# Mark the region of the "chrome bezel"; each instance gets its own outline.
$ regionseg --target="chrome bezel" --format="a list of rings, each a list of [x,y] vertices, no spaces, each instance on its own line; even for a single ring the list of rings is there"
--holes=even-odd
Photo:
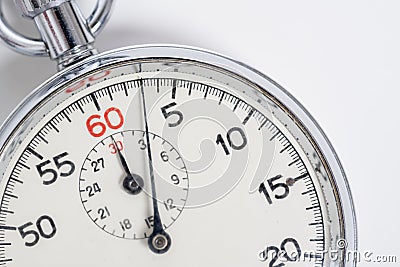
[[[4,150],[13,142],[17,142],[15,136],[18,130],[50,96],[58,92],[58,90],[76,78],[102,68],[134,60],[156,58],[173,58],[194,61],[221,68],[244,78],[257,85],[265,96],[274,100],[296,124],[323,160],[324,166],[330,173],[330,182],[336,193],[336,201],[340,204],[342,236],[347,242],[347,250],[357,251],[357,232],[355,212],[352,197],[347,179],[342,166],[330,142],[318,124],[302,105],[287,91],[271,79],[258,71],[242,63],[221,55],[212,52],[191,47],[171,45],[154,45],[152,46],[134,46],[111,51],[91,57],[58,73],[40,86],[27,97],[23,101],[14,111],[2,126],[0,130],[0,170],[5,165],[7,155]],[[357,262],[343,260],[340,266],[355,266]]]

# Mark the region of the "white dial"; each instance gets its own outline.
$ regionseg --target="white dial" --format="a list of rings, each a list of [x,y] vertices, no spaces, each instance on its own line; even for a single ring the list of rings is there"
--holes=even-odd
[[[169,58],[148,58],[108,66],[77,78],[58,89],[56,94],[47,96],[47,105],[34,109],[30,126],[20,128],[20,141],[5,160],[1,185],[2,197],[0,215],[0,264],[10,266],[107,266],[115,264],[122,266],[140,265],[145,266],[340,266],[323,255],[343,234],[343,228],[341,204],[335,200],[337,191],[324,158],[295,117],[280,102],[251,82],[238,75],[216,67],[194,61]]]
[[[148,238],[151,234],[154,221],[152,210],[149,206],[151,198],[151,190],[149,180],[145,179],[147,175],[146,166],[147,162],[145,132],[136,130],[117,133],[102,140],[91,150],[85,161],[81,170],[79,186],[82,203],[91,220],[99,227],[106,232],[117,237],[132,239]],[[159,181],[158,186],[158,197],[160,201],[160,211],[164,229],[168,228],[177,220],[185,205],[189,189],[189,180],[185,165],[180,155],[173,146],[156,134],[151,133],[152,148],[156,156],[152,159],[156,170],[156,177]],[[131,162],[128,172],[124,170],[124,164],[128,165],[127,161]]]

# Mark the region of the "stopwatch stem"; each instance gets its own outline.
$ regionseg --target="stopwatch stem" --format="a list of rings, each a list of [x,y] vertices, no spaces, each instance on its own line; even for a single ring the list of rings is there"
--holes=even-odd
[[[171,245],[171,239],[169,235],[164,231],[159,211],[158,205],[156,188],[153,164],[149,131],[147,116],[145,95],[143,85],[142,79],[140,88],[142,99],[142,105],[144,118],[145,134],[147,146],[148,161],[149,165],[149,170],[151,186],[152,197],[153,211],[153,220],[154,218],[153,227],[153,231],[148,240],[149,247],[154,253],[158,254],[162,254],[166,252],[170,249]]]
[[[80,9],[74,0],[24,0],[16,0],[24,16],[32,18],[35,22],[50,57],[58,62],[58,68],[62,69],[71,65],[83,59],[98,53],[93,45],[95,38],[89,26]]]

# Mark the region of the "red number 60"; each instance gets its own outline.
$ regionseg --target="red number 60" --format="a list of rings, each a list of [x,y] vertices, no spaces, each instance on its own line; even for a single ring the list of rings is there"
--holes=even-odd
[[[105,111],[104,116],[105,123],[101,122],[102,117],[101,115],[95,114],[89,117],[86,122],[86,126],[89,132],[92,136],[97,138],[102,136],[106,133],[107,127],[114,130],[118,129],[122,127],[124,123],[124,118],[122,113],[120,109],[113,107],[111,107]],[[110,116],[114,113],[117,117],[117,118],[113,123],[110,119]],[[94,121],[94,120],[98,120],[99,121]]]

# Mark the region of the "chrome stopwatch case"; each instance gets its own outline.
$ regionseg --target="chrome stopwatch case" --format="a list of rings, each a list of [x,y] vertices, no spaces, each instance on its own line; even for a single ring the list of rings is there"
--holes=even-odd
[[[290,94],[269,78],[241,63],[214,53],[194,48],[175,46],[138,46],[97,54],[87,37],[86,44],[76,48],[71,41],[67,52],[54,48],[51,34],[47,31],[46,44],[62,70],[35,90],[6,121],[0,131],[0,195],[0,265],[15,266],[266,266],[274,267],[291,266],[356,266],[345,259],[346,250],[356,250],[356,229],[353,205],[345,174],[331,145],[315,121]],[[43,17],[72,10],[77,13],[77,6],[71,1],[46,1],[44,6],[23,9],[41,25]]]

